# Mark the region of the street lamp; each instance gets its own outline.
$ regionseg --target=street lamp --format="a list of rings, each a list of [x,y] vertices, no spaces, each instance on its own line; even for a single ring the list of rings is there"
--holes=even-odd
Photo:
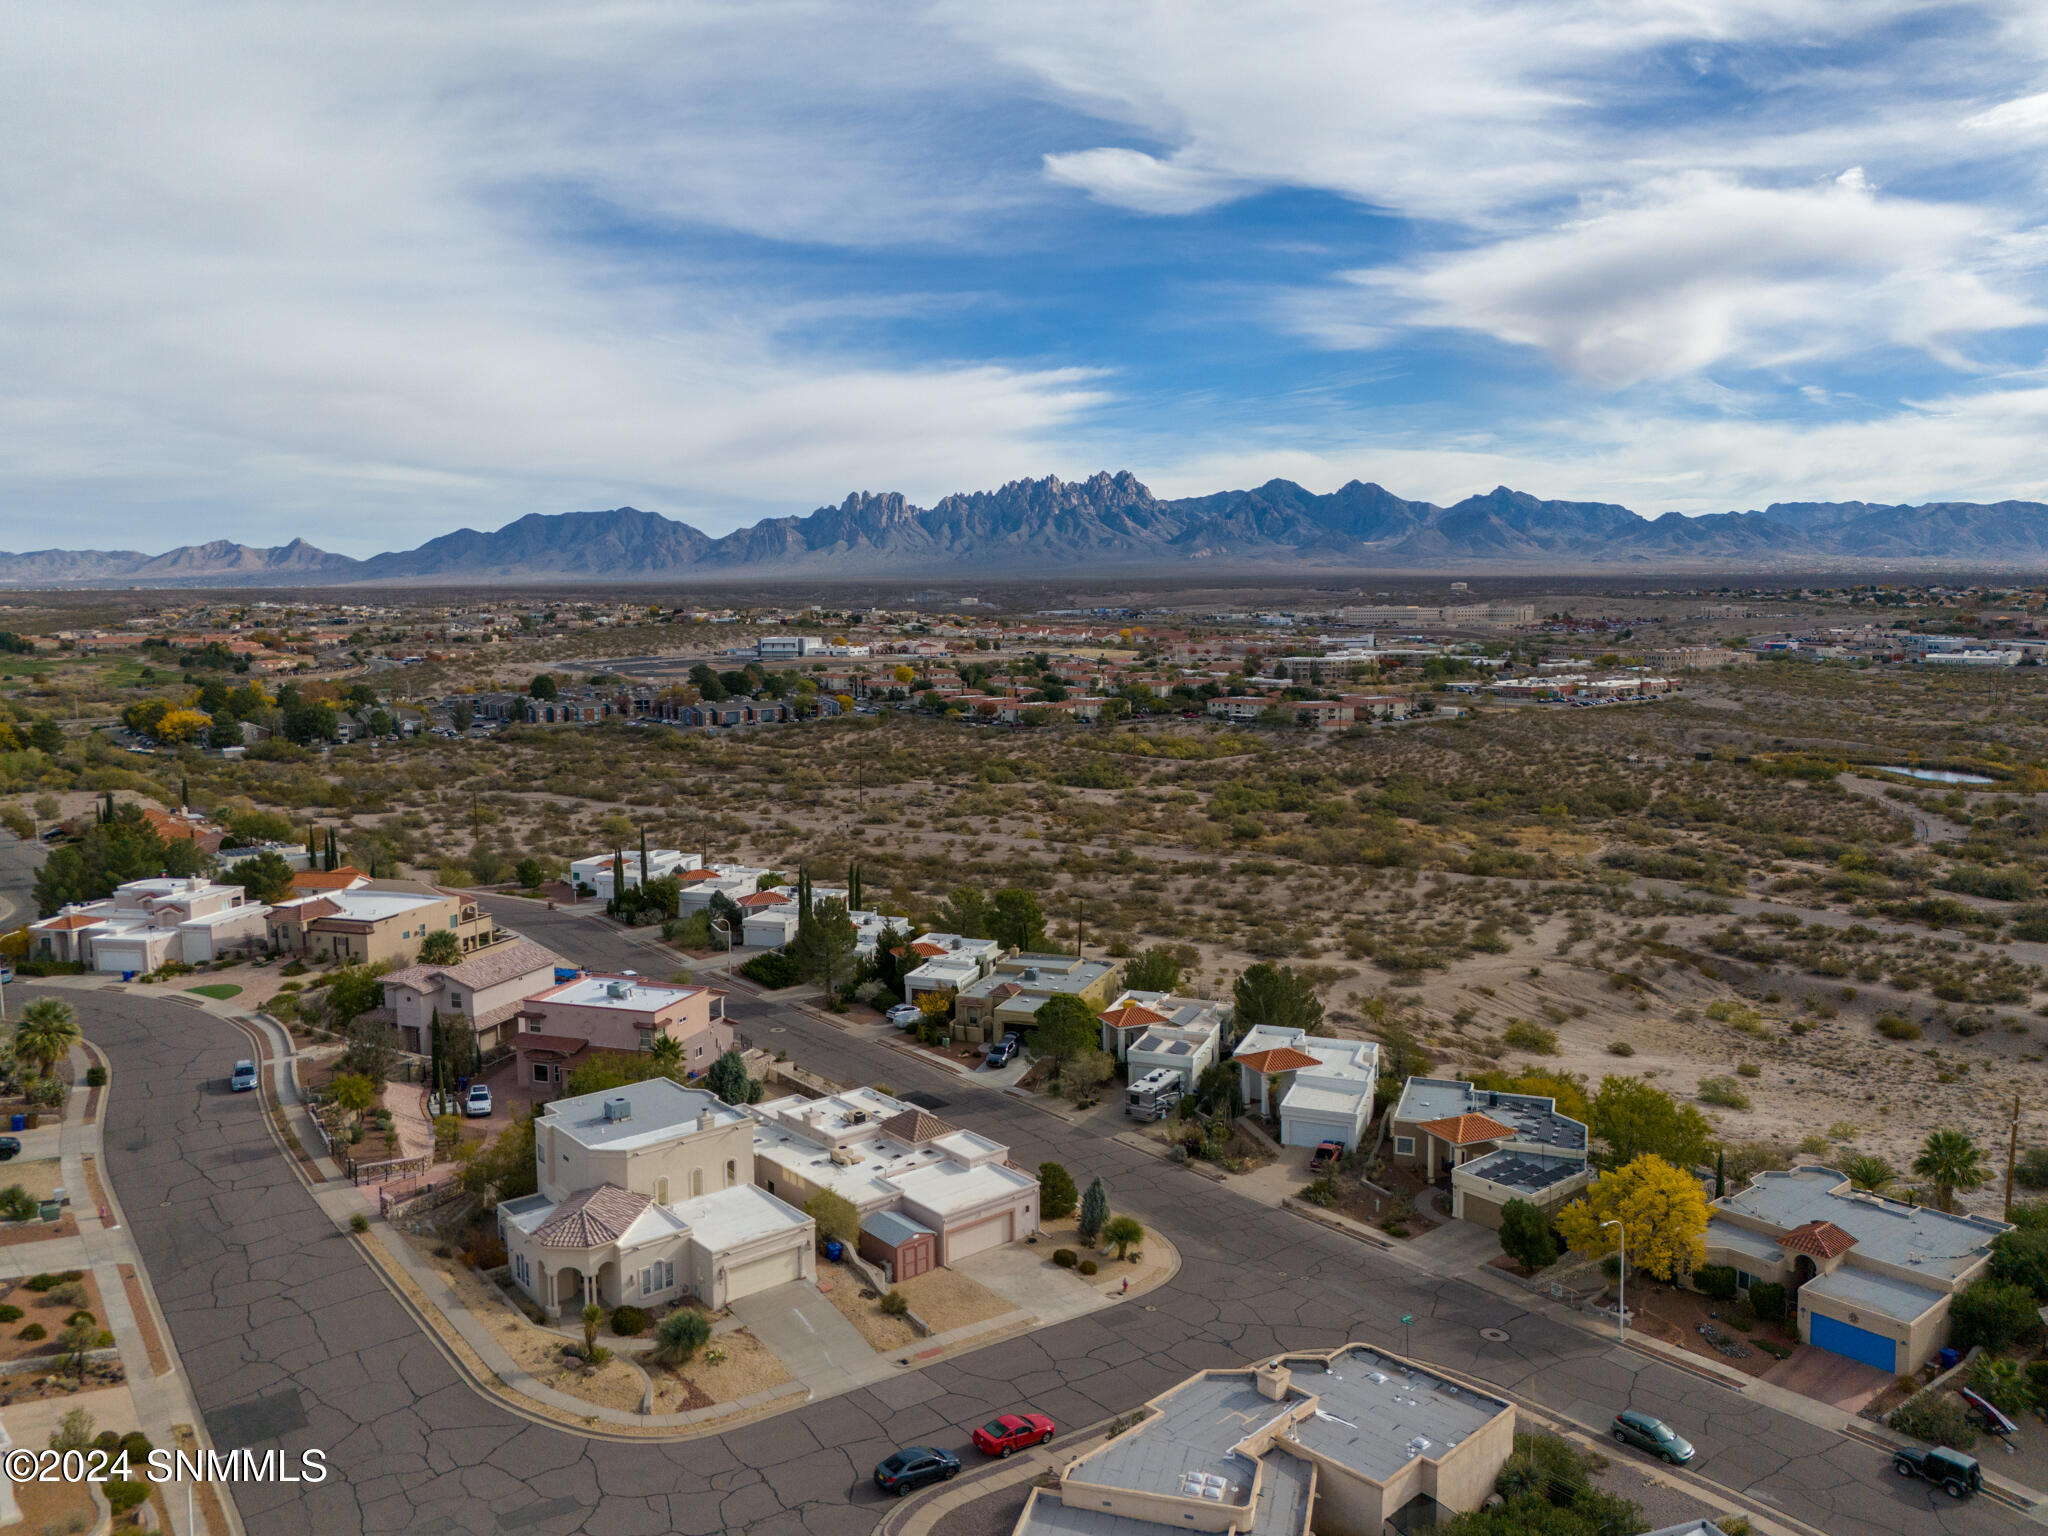
[[[724,938],[726,952],[729,956],[733,948],[731,928],[728,920],[720,918],[713,918],[710,925],[713,931]]]
[[[1617,1324],[1618,1340],[1625,1342],[1626,1318],[1625,1295],[1626,1260],[1626,1239],[1625,1226],[1617,1219],[1603,1220],[1600,1225],[1603,1229],[1610,1226],[1615,1227],[1621,1234],[1617,1290]]]

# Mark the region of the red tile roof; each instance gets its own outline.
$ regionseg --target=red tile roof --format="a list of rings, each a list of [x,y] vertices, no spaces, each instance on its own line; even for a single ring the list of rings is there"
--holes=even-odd
[[[1134,1004],[1104,1013],[1101,1017],[1101,1022],[1117,1030],[1140,1028],[1148,1025],[1167,1022],[1165,1016],[1143,1006]]]
[[[1234,1057],[1237,1062],[1261,1073],[1269,1073],[1291,1071],[1320,1065],[1319,1059],[1288,1045]]]
[[[779,891],[755,892],[738,900],[737,905],[744,909],[758,909],[792,904],[794,899]]]
[[[70,931],[92,925],[102,920],[106,914],[102,913],[73,913],[42,921],[33,926],[40,931]]]
[[[1855,1245],[1856,1239],[1843,1229],[1828,1221],[1817,1219],[1793,1229],[1777,1239],[1778,1247],[1826,1260],[1837,1257]]]
[[[952,1133],[958,1128],[917,1108],[911,1108],[900,1112],[882,1123],[883,1131],[912,1146],[917,1146],[941,1136]]]
[[[292,890],[306,892],[349,889],[356,881],[366,878],[359,869],[345,865],[331,871],[306,870],[294,873],[290,882]]]
[[[1514,1134],[1513,1128],[1483,1114],[1468,1113],[1422,1123],[1420,1129],[1455,1146],[1463,1146],[1505,1138]]]

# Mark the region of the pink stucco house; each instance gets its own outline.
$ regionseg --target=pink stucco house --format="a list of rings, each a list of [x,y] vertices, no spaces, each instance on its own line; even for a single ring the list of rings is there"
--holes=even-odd
[[[682,1065],[690,1075],[701,1073],[734,1042],[733,1030],[723,1014],[724,992],[705,987],[658,984],[632,974],[587,973],[529,996],[516,1014],[517,1030],[510,1039],[518,1056],[517,1081],[523,1084],[560,1084],[574,1065],[591,1051],[647,1051],[659,1035],[674,1038],[683,1049]]]

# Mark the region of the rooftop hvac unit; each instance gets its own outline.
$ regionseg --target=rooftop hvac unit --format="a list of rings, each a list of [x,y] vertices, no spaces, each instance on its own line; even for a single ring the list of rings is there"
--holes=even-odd
[[[630,1118],[631,1110],[630,1099],[622,1096],[605,1100],[603,1107],[604,1119],[608,1122],[621,1122]]]
[[[606,996],[614,1000],[626,998],[629,989],[626,983],[618,981],[607,983]]]
[[[868,1117],[868,1111],[861,1109],[853,1109],[848,1116],[848,1123],[856,1125],[866,1124]]]

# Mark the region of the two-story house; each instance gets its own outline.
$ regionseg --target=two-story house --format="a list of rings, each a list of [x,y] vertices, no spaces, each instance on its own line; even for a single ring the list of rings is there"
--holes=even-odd
[[[498,1206],[499,1226],[514,1284],[554,1316],[575,1315],[585,1304],[659,1306],[693,1296],[715,1310],[759,1291],[813,1277],[816,1236],[812,1219],[755,1183],[753,1160],[754,1118],[705,1091],[657,1078],[602,1092],[547,1104],[535,1126],[537,1193]]]
[[[270,909],[266,919],[272,947],[284,952],[329,957],[349,963],[407,962],[415,957],[421,940],[431,931],[453,931],[464,954],[500,941],[494,918],[480,910],[472,896],[418,881],[387,879],[282,903]]]
[[[1520,1198],[1551,1214],[1592,1182],[1586,1125],[1558,1112],[1551,1097],[1482,1089],[1465,1080],[1411,1077],[1390,1114],[1387,1135],[1394,1163],[1420,1171],[1432,1182],[1449,1181],[1454,1217],[1498,1229],[1501,1209],[1509,1199]]]
[[[158,877],[126,882],[107,899],[65,906],[58,914],[29,926],[31,948],[39,958],[82,965],[99,972],[146,974],[171,961],[189,964],[257,951],[267,942],[266,905],[248,902],[243,888],[196,877]]]
[[[1241,1094],[1246,1105],[1279,1122],[1282,1146],[1313,1147],[1324,1141],[1338,1141],[1349,1151],[1357,1148],[1371,1119],[1377,1085],[1378,1047],[1375,1042],[1308,1035],[1303,1029],[1259,1025],[1239,1039],[1231,1058],[1239,1070]]]
[[[706,987],[658,984],[636,975],[586,972],[528,995],[516,1011],[517,1028],[507,1036],[518,1057],[517,1082],[535,1084],[561,1084],[571,1069],[591,1051],[639,1052],[651,1049],[657,1037],[672,1037],[682,1049],[681,1066],[691,1076],[702,1072],[734,1043],[734,1033],[724,1014],[724,992]]]
[[[1002,955],[1003,947],[998,940],[972,938],[955,934],[932,932],[918,935],[908,946],[903,977],[906,1001],[914,1003],[923,992],[957,992],[988,975]]]
[[[514,1016],[528,997],[553,985],[559,961],[553,953],[531,942],[521,940],[484,949],[453,965],[412,965],[382,977],[385,1005],[391,1011],[402,1049],[419,1054],[431,1049],[430,1028],[436,1012],[445,1021],[462,1018],[473,1031],[480,1051],[489,1052],[509,1039]]]

